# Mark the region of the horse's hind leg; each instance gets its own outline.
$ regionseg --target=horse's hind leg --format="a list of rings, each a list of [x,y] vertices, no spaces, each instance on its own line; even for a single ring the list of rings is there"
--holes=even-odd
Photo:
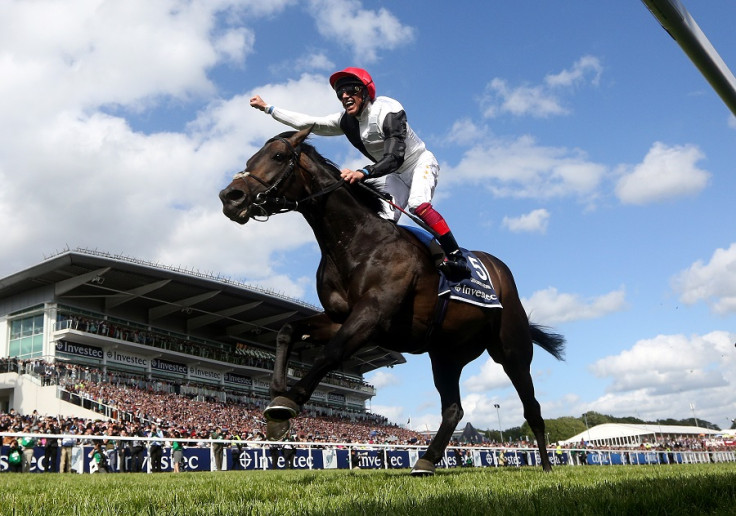
[[[456,363],[450,358],[446,356],[437,356],[430,353],[432,363],[434,382],[441,398],[442,414],[442,421],[437,433],[431,441],[426,451],[413,467],[411,475],[433,475],[435,470],[435,463],[441,459],[446,448],[449,443],[456,428],[464,413],[461,404],[459,384],[460,376],[463,366]]]
[[[516,390],[523,405],[524,416],[531,428],[537,441],[542,465],[544,471],[551,471],[551,464],[546,450],[545,431],[545,425],[541,413],[541,408],[535,397],[534,388],[530,371],[533,344],[527,328],[525,331],[518,329],[510,335],[502,330],[501,339],[503,346],[503,355],[500,362]],[[494,359],[498,360],[494,354]]]
[[[534,389],[531,376],[528,370],[524,371],[517,368],[517,366],[511,364],[508,366],[504,365],[504,369],[514,385],[518,393],[523,405],[525,419],[528,422],[537,441],[542,465],[544,471],[551,471],[551,464],[548,456],[546,447],[545,424],[541,414],[541,409],[539,404],[534,395]]]

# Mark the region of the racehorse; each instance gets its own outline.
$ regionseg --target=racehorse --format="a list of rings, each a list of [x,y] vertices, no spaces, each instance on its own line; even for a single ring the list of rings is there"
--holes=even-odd
[[[269,439],[278,440],[289,431],[289,420],[298,414],[323,377],[360,349],[371,345],[398,352],[430,354],[434,383],[441,399],[442,422],[435,436],[412,470],[412,475],[432,475],[463,415],[459,384],[462,368],[487,351],[494,361],[502,365],[522,401],[525,416],[537,440],[543,471],[552,470],[545,443],[545,427],[530,374],[534,342],[557,358],[562,359],[564,338],[529,322],[510,271],[500,259],[483,252],[474,253],[486,267],[503,308],[489,309],[451,300],[439,311],[438,274],[429,250],[411,232],[380,216],[383,200],[374,191],[344,182],[337,167],[304,141],[311,129],[285,133],[268,140],[247,162],[246,166],[219,195],[225,216],[240,224],[288,211],[298,211],[311,226],[322,254],[317,274],[317,291],[324,312],[284,325],[277,334],[275,363],[271,386],[271,401],[264,411]],[[311,369],[291,387],[287,382],[287,365],[295,342],[308,341],[320,349]]]

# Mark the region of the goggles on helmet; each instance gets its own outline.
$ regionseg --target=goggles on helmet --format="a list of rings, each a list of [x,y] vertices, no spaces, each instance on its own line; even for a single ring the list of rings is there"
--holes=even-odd
[[[363,91],[364,87],[362,84],[351,83],[351,84],[342,85],[336,89],[336,94],[338,99],[342,99],[343,95],[346,94],[349,96],[360,94]]]

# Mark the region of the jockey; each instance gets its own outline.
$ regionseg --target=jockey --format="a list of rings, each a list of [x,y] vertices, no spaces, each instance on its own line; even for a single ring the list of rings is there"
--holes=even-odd
[[[408,124],[406,114],[401,104],[392,98],[376,95],[376,86],[368,72],[360,68],[350,67],[332,74],[329,81],[345,111],[326,116],[318,117],[289,111],[267,104],[258,94],[250,99],[250,105],[271,115],[275,120],[297,129],[313,126],[313,132],[318,135],[329,136],[344,134],[353,146],[373,162],[358,170],[341,169],[341,177],[347,182],[352,183],[365,180],[391,194],[396,205],[407,208],[437,233],[437,239],[446,256],[442,268],[453,274],[468,273],[468,267],[455,239],[443,217],[432,207],[431,202],[438,179],[439,169],[438,161]],[[397,222],[402,212],[392,210],[387,207],[383,217]]]

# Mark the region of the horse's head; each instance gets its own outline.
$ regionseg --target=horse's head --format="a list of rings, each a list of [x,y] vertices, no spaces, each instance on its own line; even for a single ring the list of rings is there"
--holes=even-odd
[[[301,155],[299,147],[312,130],[309,128],[286,136],[282,135],[271,139],[247,161],[246,168],[235,176],[230,184],[220,192],[219,196],[223,205],[223,212],[228,218],[244,225],[250,218],[262,217],[264,219],[273,214],[293,210],[298,206],[296,200],[303,196],[304,186],[296,173]]]

